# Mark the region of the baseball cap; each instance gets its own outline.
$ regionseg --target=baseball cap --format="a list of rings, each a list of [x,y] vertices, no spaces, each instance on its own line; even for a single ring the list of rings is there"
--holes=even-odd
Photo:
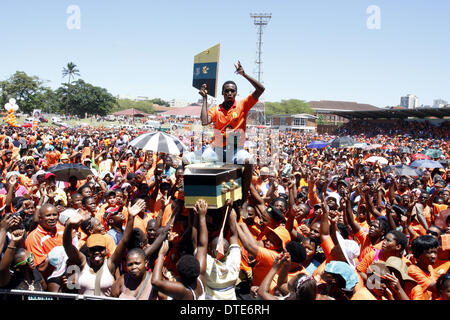
[[[260,171],[260,175],[269,175],[270,173],[270,171],[268,167],[262,167]]]
[[[278,221],[284,221],[286,220],[282,212],[277,208],[273,206],[269,206],[266,210],[267,213],[274,219]]]
[[[50,178],[51,177],[55,177],[56,179],[56,175],[50,172],[49,172],[45,174],[45,178],[46,180]]]
[[[64,154],[61,155],[60,160],[68,160],[69,159],[68,155],[64,153]]]
[[[91,234],[87,239],[86,244],[88,248],[97,247],[95,246],[105,247],[106,249],[106,239],[104,235],[100,234]]]

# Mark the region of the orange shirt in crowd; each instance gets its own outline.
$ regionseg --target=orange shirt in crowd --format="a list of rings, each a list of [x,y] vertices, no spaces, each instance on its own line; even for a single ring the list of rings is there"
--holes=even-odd
[[[216,147],[223,148],[226,144],[226,140],[222,134],[226,133],[226,129],[230,127],[233,132],[240,130],[244,133],[246,128],[247,115],[249,111],[258,101],[251,94],[244,99],[235,101],[228,111],[221,106],[223,105],[215,105],[208,110],[208,114],[214,123],[214,146]],[[238,145],[243,146],[245,141],[245,134],[240,135]]]
[[[376,249],[381,249],[383,241],[381,241],[372,246],[372,244],[369,237],[367,232],[364,232],[361,228],[359,232],[354,235],[355,239],[359,242],[361,249],[359,259],[361,261],[367,253]]]
[[[279,253],[277,251],[271,250],[263,247],[259,247],[256,258],[256,262],[253,268],[253,279],[252,286],[259,286],[264,279],[267,273],[269,272],[276,257]]]
[[[437,281],[437,277],[435,272],[433,268],[433,266],[429,265],[427,270],[426,272],[414,264],[411,264],[408,268],[408,275],[414,279],[421,287],[424,291],[428,291],[428,295],[432,296],[431,295],[431,293],[428,289],[429,286],[436,281]]]
[[[34,230],[30,232],[25,242],[25,246],[27,250],[33,253],[34,257],[34,262],[36,266],[40,265],[47,258],[47,254],[56,246],[62,246],[63,242],[63,236],[64,228],[61,224],[57,223],[56,228],[56,232],[54,233],[44,230],[39,224]]]

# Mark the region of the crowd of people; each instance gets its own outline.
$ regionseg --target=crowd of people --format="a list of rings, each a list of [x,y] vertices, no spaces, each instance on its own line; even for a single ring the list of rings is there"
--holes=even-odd
[[[0,128],[0,215],[0,289],[7,290],[43,291],[142,300],[450,300],[449,258],[450,246],[450,178],[447,161],[450,157],[447,122],[438,127],[419,122],[387,127],[350,122],[339,129],[338,135],[349,135],[366,146],[339,148],[328,146],[319,149],[307,147],[314,140],[331,140],[329,136],[295,132],[277,132],[279,145],[266,150],[258,143],[274,138],[265,131],[258,132],[248,152],[255,157],[244,165],[243,199],[234,201],[229,198],[222,209],[211,209],[200,197],[192,210],[184,206],[184,170],[189,161],[184,155],[170,155],[133,148],[129,142],[142,132],[84,126],[76,129],[60,129],[55,127],[15,128],[5,125]],[[430,148],[442,150],[438,159],[444,168],[417,168],[414,175],[403,175],[394,165],[410,165],[414,154],[420,154]],[[61,163],[83,164],[93,172],[82,179],[72,176],[61,182],[50,169]],[[365,161],[374,156],[386,159],[386,163]],[[203,147],[191,145],[191,152]]]

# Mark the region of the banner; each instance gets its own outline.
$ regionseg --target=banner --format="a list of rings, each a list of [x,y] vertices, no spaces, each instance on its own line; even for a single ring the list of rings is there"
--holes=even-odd
[[[220,44],[218,44],[194,56],[193,84],[193,87],[200,90],[203,84],[206,84],[207,86],[208,95],[216,97],[217,86],[218,70],[219,57],[220,51]]]

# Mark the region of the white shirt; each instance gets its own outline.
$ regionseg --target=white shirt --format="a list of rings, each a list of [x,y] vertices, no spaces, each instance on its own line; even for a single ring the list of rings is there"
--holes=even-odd
[[[215,259],[209,255],[207,255],[207,263],[205,276],[206,286],[205,285],[206,300],[236,300],[235,289],[235,285],[239,275],[241,258],[241,247],[237,244],[231,244],[229,248],[229,252],[224,262]]]

